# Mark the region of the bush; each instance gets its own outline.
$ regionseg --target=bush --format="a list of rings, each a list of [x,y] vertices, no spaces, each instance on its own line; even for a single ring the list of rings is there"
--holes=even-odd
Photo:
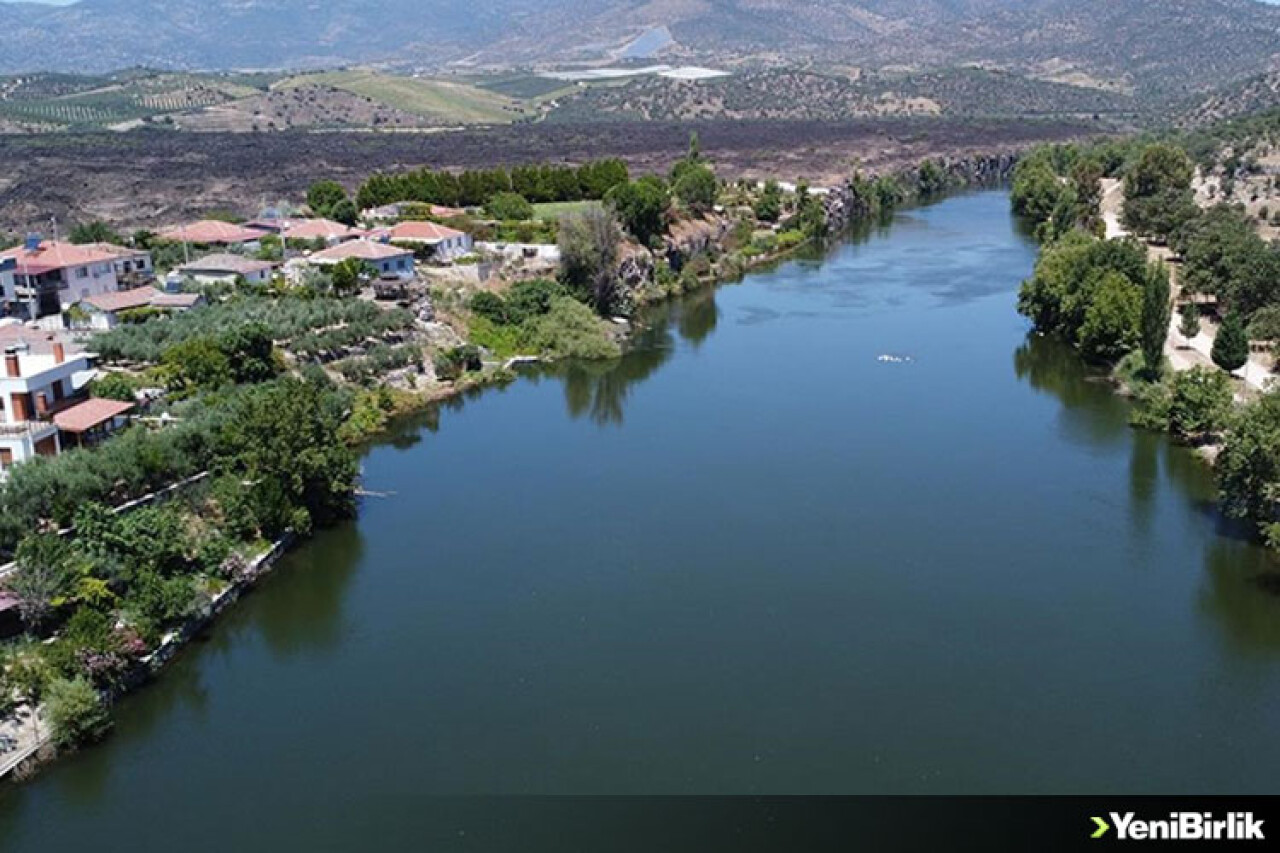
[[[594,314],[587,306],[568,297],[558,297],[552,301],[551,310],[546,314],[530,321],[527,328],[527,341],[537,352],[551,358],[607,359],[620,356],[620,347],[608,336],[606,323]]]
[[[1170,382],[1169,427],[1174,434],[1186,440],[1195,440],[1220,431],[1225,425],[1231,410],[1233,395],[1229,379],[1222,373],[1197,367],[1191,370],[1174,374]]]
[[[110,730],[112,723],[108,712],[100,696],[91,683],[83,678],[54,680],[48,689],[47,710],[53,741],[61,749],[70,749],[100,740]]]
[[[520,194],[511,192],[501,192],[491,197],[485,205],[485,211],[487,215],[494,219],[505,221],[519,221],[534,219],[534,209],[531,203]]]
[[[454,381],[460,378],[465,372],[473,372],[481,370],[483,366],[479,349],[473,345],[463,345],[436,354],[433,364],[437,378],[443,381]]]

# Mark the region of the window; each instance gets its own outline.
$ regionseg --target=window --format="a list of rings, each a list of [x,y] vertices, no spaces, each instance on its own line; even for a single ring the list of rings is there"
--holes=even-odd
[[[89,275],[89,271],[88,267],[80,267],[75,270],[75,278],[87,278]]]

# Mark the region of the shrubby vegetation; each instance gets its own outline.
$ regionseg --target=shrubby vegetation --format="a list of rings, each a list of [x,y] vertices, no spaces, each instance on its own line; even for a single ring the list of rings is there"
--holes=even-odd
[[[305,358],[313,358],[359,341],[410,328],[413,323],[412,314],[402,310],[386,310],[366,302],[328,298],[272,298],[253,296],[240,296],[193,311],[136,325],[122,326],[95,338],[95,348],[106,361],[158,363],[170,348],[191,340],[218,341],[224,330],[250,327],[265,332],[273,341],[287,345],[291,352]]]

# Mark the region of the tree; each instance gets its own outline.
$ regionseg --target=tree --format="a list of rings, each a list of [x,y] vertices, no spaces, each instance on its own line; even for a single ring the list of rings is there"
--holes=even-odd
[[[1169,413],[1170,429],[1182,439],[1195,440],[1221,430],[1226,423],[1233,401],[1233,395],[1229,379],[1220,372],[1197,367],[1190,370],[1175,373],[1170,382],[1170,404]]]
[[[664,181],[655,176],[647,176],[616,186],[606,195],[606,203],[615,213],[623,228],[643,245],[649,245],[654,238],[665,232],[667,225],[667,213],[670,203],[670,193]]]
[[[708,211],[714,206],[717,195],[717,182],[714,172],[708,167],[698,162],[684,168],[673,183],[673,193],[690,209],[699,213]]]
[[[87,679],[80,677],[73,679],[57,679],[49,687],[47,705],[54,744],[63,749],[72,748],[94,742],[104,736],[111,728],[110,716],[98,692]]]
[[[24,539],[16,553],[16,572],[6,580],[6,589],[18,599],[19,612],[29,631],[38,632],[47,626],[56,611],[71,593],[74,581],[74,572],[67,543],[55,534],[35,534]]]
[[[171,346],[162,354],[160,364],[168,378],[167,383],[169,389],[180,397],[186,397],[202,389],[217,388],[232,381],[233,376],[230,361],[216,341],[209,337],[194,337]]]
[[[368,267],[364,261],[358,258],[346,258],[332,267],[331,274],[332,285],[335,295],[346,296],[359,292],[368,273]]]
[[[1194,166],[1182,148],[1157,142],[1144,148],[1138,159],[1125,178],[1125,196],[1124,223],[1131,231],[1167,239],[1175,234],[1188,217],[1194,215],[1196,210],[1191,195],[1191,182],[1194,175]]]
[[[782,210],[782,195],[778,183],[774,180],[769,180],[765,184],[759,197],[756,201],[753,210],[757,219],[766,222],[776,222],[780,217]]]
[[[532,205],[524,196],[511,192],[500,192],[491,197],[484,207],[487,215],[494,219],[506,221],[521,221],[534,219],[534,209]]]
[[[1201,324],[1199,308],[1195,302],[1187,302],[1181,307],[1179,331],[1189,347],[1191,341],[1200,333]]]
[[[285,378],[243,391],[231,404],[218,439],[217,467],[253,483],[254,497],[266,511],[258,517],[271,520],[269,533],[279,533],[286,527],[302,533],[310,523],[323,524],[350,516],[354,509],[354,498],[358,469],[354,454],[338,437],[346,404],[326,381]]]
[[[359,211],[355,202],[348,198],[344,198],[333,204],[329,211],[329,218],[348,226],[355,226],[359,219]]]
[[[1093,157],[1083,157],[1071,169],[1071,184],[1074,192],[1075,206],[1075,224],[1084,231],[1100,236],[1104,236],[1105,226],[1101,212],[1101,182],[1104,175],[1103,164]]]
[[[105,223],[98,220],[93,222],[78,224],[72,228],[69,237],[70,242],[77,244],[100,243],[107,243],[118,244],[123,242],[123,238]]]
[[[1142,314],[1142,291],[1119,272],[1106,272],[1098,282],[1095,294],[1087,310],[1079,332],[1078,342],[1083,353],[1089,357],[1105,361],[1115,361],[1138,346],[1141,339],[1140,329]]]
[[[1225,317],[1215,338],[1211,352],[1211,357],[1215,364],[1226,372],[1231,373],[1245,366],[1249,355],[1249,343],[1245,327],[1238,313],[1233,311]]]
[[[1280,504],[1277,500],[1280,496],[1280,393],[1272,392],[1262,396],[1256,403],[1244,407],[1225,435],[1222,448],[1215,465],[1219,494],[1224,513],[1230,517],[1252,521],[1273,548],[1280,543]]]
[[[1167,339],[1171,316],[1171,295],[1168,271],[1162,264],[1148,267],[1143,284],[1143,301],[1141,319],[1141,346],[1147,374],[1157,378],[1162,370],[1164,346]]]
[[[307,205],[316,216],[325,217],[330,217],[334,206],[348,197],[345,189],[335,181],[329,180],[323,180],[312,184],[307,193]]]
[[[558,241],[561,254],[560,279],[573,296],[595,308],[598,313],[605,314],[613,313],[619,306],[618,270],[621,235],[611,211],[603,209],[590,209],[566,215],[561,219]]]

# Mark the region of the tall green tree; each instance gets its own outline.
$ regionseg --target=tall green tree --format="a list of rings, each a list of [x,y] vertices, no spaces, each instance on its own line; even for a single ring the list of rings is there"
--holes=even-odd
[[[1196,303],[1189,301],[1183,305],[1180,314],[1179,332],[1189,346],[1192,339],[1199,335],[1201,327],[1200,311]]]
[[[1238,313],[1232,311],[1224,319],[1215,338],[1211,353],[1213,362],[1223,370],[1232,373],[1246,365],[1249,353],[1249,344],[1246,329]]]
[[[1168,270],[1161,264],[1149,267],[1144,278],[1141,323],[1141,346],[1146,370],[1149,376],[1158,377],[1162,371],[1164,346],[1167,339],[1171,318],[1171,293]]]

